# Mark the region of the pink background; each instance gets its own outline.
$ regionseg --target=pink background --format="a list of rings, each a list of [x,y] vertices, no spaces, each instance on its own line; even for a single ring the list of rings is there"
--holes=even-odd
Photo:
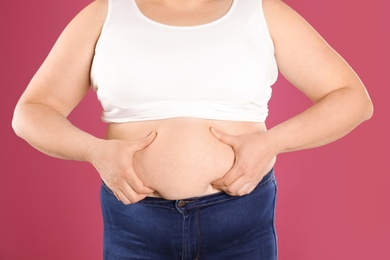
[[[299,1],[287,0],[286,2],[303,15],[352,66],[365,82],[375,105],[375,116],[345,138],[325,147],[313,150],[284,154],[279,157],[276,172],[279,184],[277,214],[280,260],[345,260],[390,259],[390,176],[389,155],[390,109],[386,100],[390,98],[389,82],[390,38],[389,28],[388,1],[382,0],[365,1],[339,0],[315,1],[303,0]],[[85,163],[58,160],[39,153],[13,134],[11,127],[12,112],[17,100],[64,27],[73,16],[90,1],[83,0],[70,0],[10,1],[0,0],[0,76],[1,80],[0,109],[0,260],[37,260],[102,259],[102,223],[99,200],[99,189],[100,181],[92,166]],[[268,122],[270,127],[297,113],[309,105],[307,100],[281,77],[274,87],[274,95],[270,104],[271,112]],[[99,136],[103,135],[105,126],[100,121],[100,107],[92,91],[71,116],[71,120],[78,126]]]

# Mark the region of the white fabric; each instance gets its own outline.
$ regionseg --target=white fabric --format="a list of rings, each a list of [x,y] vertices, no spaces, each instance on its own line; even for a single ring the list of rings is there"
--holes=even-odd
[[[276,80],[278,72],[274,54],[274,48],[263,13],[261,0],[234,0],[230,10],[222,17],[210,23],[194,26],[171,26],[154,21],[142,14],[134,0],[109,0],[108,14],[96,47],[91,72],[92,87],[96,90],[104,111],[102,117],[103,121],[117,123],[180,117],[192,117],[208,119],[260,122],[264,122],[268,114],[268,102],[271,96],[271,86]]]

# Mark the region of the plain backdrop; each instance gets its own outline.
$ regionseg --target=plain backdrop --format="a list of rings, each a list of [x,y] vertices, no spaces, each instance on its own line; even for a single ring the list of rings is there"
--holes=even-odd
[[[372,119],[359,127],[346,137],[325,147],[281,155],[275,168],[279,186],[276,222],[277,226],[280,260],[390,260],[390,178],[389,135],[390,129],[389,86],[390,35],[389,2],[384,0],[363,1],[359,0],[296,1],[285,0],[289,4],[311,23],[320,33],[351,65],[366,84],[375,106],[375,113]],[[102,259],[102,222],[99,198],[100,180],[93,167],[85,163],[60,160],[49,157],[35,150],[22,140],[16,137],[11,128],[11,120],[14,106],[33,75],[43,61],[60,33],[69,21],[91,1],[83,0],[68,0],[10,1],[0,0],[0,179],[0,260],[67,260],[71,259],[94,260]],[[273,97],[270,103],[270,115],[267,121],[269,128],[308,107],[310,102],[281,77],[273,87]],[[94,93],[90,91],[87,97],[70,116],[71,121],[79,127],[100,137],[104,135],[105,124],[100,121],[101,108]]]

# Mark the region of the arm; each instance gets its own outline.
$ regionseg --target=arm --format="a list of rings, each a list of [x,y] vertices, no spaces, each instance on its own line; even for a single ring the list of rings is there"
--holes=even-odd
[[[275,55],[279,69],[286,79],[296,87],[314,103],[310,108],[264,133],[241,136],[233,136],[216,131],[212,131],[217,138],[233,147],[236,155],[236,162],[230,171],[222,178],[214,182],[214,186],[234,195],[242,195],[251,192],[273,164],[276,155],[284,152],[295,151],[324,145],[344,136],[358,125],[371,117],[373,110],[371,101],[363,84],[351,68],[318,34],[309,24],[290,8],[279,0],[263,0],[263,6],[269,28],[275,47]]]
[[[313,101],[314,105],[302,113],[273,128],[269,132],[278,148],[278,153],[316,147],[334,141],[348,133],[358,125],[371,117],[373,110],[371,101],[363,84],[352,69],[318,34],[310,25],[282,2],[277,0],[266,0],[263,5],[271,11],[267,17],[269,23],[271,34],[275,44],[275,54],[279,69],[284,77]],[[271,13],[278,13],[277,17]]]
[[[89,76],[90,64],[92,60],[94,47],[102,22],[100,1],[96,1],[87,7],[74,18],[62,33],[44,62],[34,76],[19,101],[15,109],[12,125],[16,134],[24,139],[37,149],[49,155],[60,158],[87,161],[86,147],[90,147],[97,139],[73,126],[66,118],[87,92],[90,85]]]
[[[90,68],[94,53],[94,49],[107,13],[107,2],[103,0],[97,0],[90,4],[75,17],[64,30],[44,62],[32,79],[16,106],[12,123],[14,130],[18,136],[24,139],[37,149],[47,154],[58,158],[85,161],[91,162],[98,171],[101,177],[123,202],[135,202],[153,191],[144,186],[132,170],[131,161],[127,158],[132,158],[134,152],[147,146],[154,139],[153,135],[135,142],[108,141],[97,138],[77,128],[67,120],[67,116],[82,99],[90,87]],[[126,178],[128,183],[133,183],[133,188],[126,184]],[[123,154],[122,158],[116,154]]]

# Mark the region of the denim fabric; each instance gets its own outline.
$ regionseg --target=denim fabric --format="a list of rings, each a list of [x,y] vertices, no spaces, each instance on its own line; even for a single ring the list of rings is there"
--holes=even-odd
[[[104,224],[104,260],[136,259],[163,260],[211,259],[232,260],[277,260],[277,242],[274,224],[274,216],[277,185],[272,169],[262,180],[253,192],[245,196],[230,196],[222,192],[205,196],[178,200],[167,200],[159,198],[147,198],[137,203],[126,206],[117,200],[110,189],[103,183],[101,190],[101,201]]]

